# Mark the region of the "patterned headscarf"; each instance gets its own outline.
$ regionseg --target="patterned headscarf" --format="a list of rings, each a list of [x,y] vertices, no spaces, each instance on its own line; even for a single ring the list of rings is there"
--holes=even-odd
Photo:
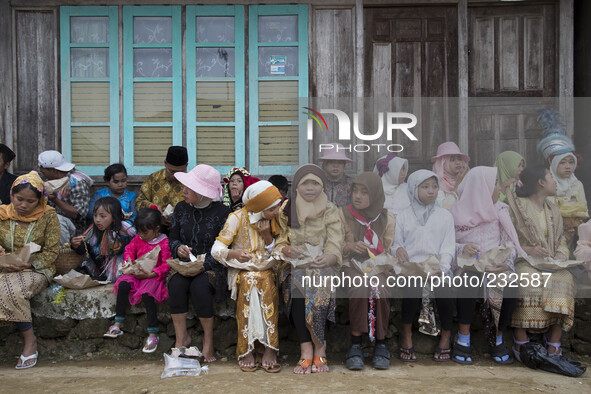
[[[234,174],[240,175],[243,181],[244,185],[243,194],[245,189],[252,184],[257,182],[261,179],[259,179],[250,175],[249,171],[243,167],[234,167],[229,171],[223,179],[224,184],[223,199],[223,204],[229,207],[234,211],[243,207],[244,205],[241,198],[236,201],[232,202],[230,195],[229,185],[230,179]]]
[[[13,191],[16,186],[23,184],[30,184],[31,186],[42,194],[38,204],[27,216],[21,216],[15,209],[13,204],[5,205],[0,206],[0,220],[5,220],[9,219],[22,222],[32,222],[39,219],[48,211],[54,210],[54,208],[47,206],[47,200],[48,200],[44,185],[39,175],[36,171],[32,171],[27,174],[18,177],[14,182],[11,188],[10,196],[13,201]]]

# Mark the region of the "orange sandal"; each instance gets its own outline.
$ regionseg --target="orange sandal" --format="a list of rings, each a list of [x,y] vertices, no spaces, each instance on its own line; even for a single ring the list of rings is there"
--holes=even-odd
[[[317,369],[323,366],[327,365],[327,361],[326,357],[318,356],[314,356],[313,359],[313,363],[316,368]],[[321,373],[318,371],[314,371],[313,369],[313,372],[317,373]]]
[[[302,375],[307,373],[304,372],[312,365],[313,361],[312,359],[300,359],[297,364],[303,369],[304,373],[302,373]]]

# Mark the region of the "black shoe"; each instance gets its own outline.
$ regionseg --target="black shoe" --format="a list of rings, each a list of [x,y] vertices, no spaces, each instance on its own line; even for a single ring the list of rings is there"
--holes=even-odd
[[[346,359],[346,367],[350,370],[361,370],[364,368],[363,351],[362,346],[358,344],[352,344],[347,354]]]

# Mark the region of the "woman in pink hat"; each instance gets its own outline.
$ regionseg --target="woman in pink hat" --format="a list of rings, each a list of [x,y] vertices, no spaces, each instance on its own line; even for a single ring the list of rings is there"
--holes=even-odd
[[[351,203],[350,194],[352,179],[344,174],[345,165],[352,160],[347,157],[345,153],[345,149],[341,143],[333,143],[330,149],[324,151],[324,155],[317,159],[322,162],[322,166],[327,178],[327,182],[325,185],[325,192],[330,202],[334,203],[338,207],[346,206]]]
[[[191,336],[187,333],[186,320],[188,309],[188,293],[190,296],[194,310],[202,325],[204,331],[203,348],[204,362],[215,362],[213,339],[213,297],[219,302],[225,300],[227,270],[211,256],[211,249],[231,210],[220,201],[222,190],[219,172],[209,165],[199,164],[188,173],[178,172],[173,175],[184,185],[183,194],[184,201],[179,202],[176,206],[172,218],[169,237],[171,254],[182,261],[189,261],[191,253],[194,256],[205,255],[204,271],[192,277],[188,277],[174,271],[169,277],[168,286],[170,311],[174,326],[176,339],[175,346],[182,354],[191,345]]]
[[[460,149],[454,142],[448,141],[439,145],[436,156],[432,157],[433,168],[432,171],[436,173],[440,180],[440,189],[443,193],[437,198],[437,205],[449,210],[454,203],[458,200],[457,192],[457,188],[469,169],[468,164],[470,157],[460,151]]]

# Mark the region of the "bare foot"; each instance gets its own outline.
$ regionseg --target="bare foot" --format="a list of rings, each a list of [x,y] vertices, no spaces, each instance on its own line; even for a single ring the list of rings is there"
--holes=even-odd
[[[254,357],[252,352],[251,352],[238,361],[239,366],[242,367],[248,368],[252,368],[255,366],[255,362]]]
[[[175,346],[176,348],[185,347],[189,347],[192,341],[191,337],[187,331],[186,331],[184,335],[182,336],[177,335],[176,337]]]
[[[262,365],[265,367],[270,367],[277,364],[277,362],[276,351],[268,347],[266,347],[263,356],[262,361]]]
[[[401,349],[409,350],[413,347],[412,338],[412,334],[410,335],[401,335],[401,344],[400,359],[405,360],[416,360],[416,356],[414,352],[406,352]]]
[[[329,372],[329,368],[326,362],[326,340],[322,347],[315,346],[314,357],[315,362],[312,365],[312,373],[318,373]]]
[[[217,359],[215,356],[215,352],[212,346],[209,345],[204,342],[203,345],[203,349],[202,353],[204,358],[204,362],[209,363],[211,363],[217,361]]]
[[[312,370],[312,367],[311,360],[305,360],[303,357],[298,363],[294,369],[293,372],[296,374],[303,374],[303,375],[307,374],[311,374]],[[307,365],[307,366],[305,365],[309,362],[311,363]]]

